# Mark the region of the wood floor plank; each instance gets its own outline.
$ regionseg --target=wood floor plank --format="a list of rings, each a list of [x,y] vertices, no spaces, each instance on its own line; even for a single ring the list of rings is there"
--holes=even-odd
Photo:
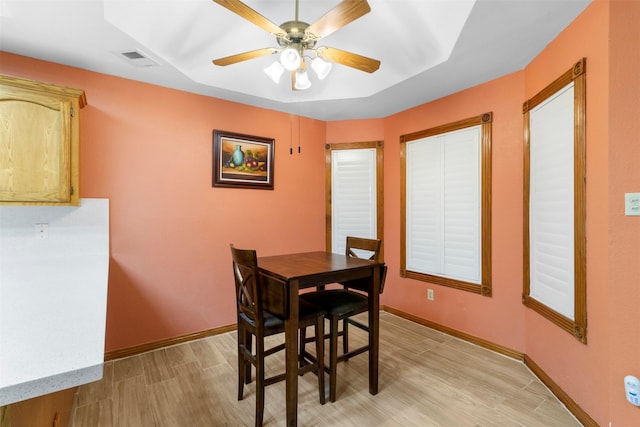
[[[103,367],[103,376],[102,380],[85,384],[80,386],[77,395],[76,404],[80,406],[98,402],[98,401],[113,397],[112,396],[113,389],[112,386],[114,370],[113,362],[106,362]]]
[[[198,360],[203,370],[223,363],[231,363],[236,357],[237,346],[236,335],[236,331],[227,333],[198,340],[188,343],[192,350],[196,359]]]
[[[114,411],[112,406],[113,402],[111,398],[101,400],[75,408],[74,421],[72,421],[71,425],[75,425],[101,427],[110,427],[115,425],[113,418]]]
[[[142,365],[142,361],[141,357],[132,356],[120,359],[113,360],[113,381],[115,382],[130,378],[134,376],[143,375],[144,373]]]
[[[175,372],[170,363],[165,349],[160,349],[155,351],[150,352],[140,355],[140,359],[143,367],[145,380],[146,384],[151,384],[175,377]]]
[[[555,400],[555,396],[541,381],[533,380],[525,386],[525,389],[531,393],[538,395],[543,398],[549,400]]]
[[[148,392],[144,376],[140,375],[114,383],[113,408],[113,414],[114,426],[129,427],[152,426],[156,425],[154,419]]]
[[[396,330],[401,331],[403,335],[410,332],[418,335],[422,337],[439,343],[443,343],[453,339],[451,336],[441,332],[424,326],[419,324],[388,313],[383,312],[380,317],[385,321],[386,328],[384,329],[391,331]],[[363,318],[365,318],[366,314],[362,314]]]
[[[534,411],[539,414],[542,414],[548,422],[549,426],[557,427],[572,426],[579,426],[580,424],[572,414],[568,413],[563,405],[562,405],[555,399],[545,399],[545,401]]]
[[[185,344],[192,348],[191,349],[199,363],[202,369],[206,369],[210,367],[215,366],[222,363],[226,363],[226,360],[220,352],[215,347],[210,339],[201,339]]]
[[[534,410],[530,410],[529,406],[516,399],[508,399],[495,410],[499,413],[514,418],[518,419],[521,425],[528,427],[576,427],[582,425],[565,409],[563,414],[553,413],[556,411],[549,411],[550,408],[540,406]]]
[[[173,367],[191,362],[193,362],[197,360],[196,356],[191,346],[187,345],[173,345],[164,349],[169,365]]]
[[[338,365],[337,402],[319,405],[316,377],[311,372],[299,377],[298,425],[302,426],[357,427],[367,426],[408,427],[577,427],[581,425],[523,363],[383,311],[380,317],[379,393],[375,396],[368,394],[368,358],[366,353]],[[233,331],[106,363],[104,379],[79,388],[70,427],[131,427],[253,426],[255,407],[255,381],[245,386],[243,400],[237,401],[237,334]],[[285,383],[281,382],[266,388],[264,426],[276,426],[285,424]],[[279,373],[284,369],[284,356],[280,354],[267,358],[267,375]],[[350,328],[350,348],[367,342],[367,334],[356,328]],[[282,342],[282,336],[269,337],[267,346]],[[328,389],[328,375],[325,382]]]

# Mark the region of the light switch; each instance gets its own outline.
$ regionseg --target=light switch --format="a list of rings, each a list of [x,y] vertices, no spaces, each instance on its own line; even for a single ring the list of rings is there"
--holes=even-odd
[[[625,216],[640,216],[640,193],[625,193]]]

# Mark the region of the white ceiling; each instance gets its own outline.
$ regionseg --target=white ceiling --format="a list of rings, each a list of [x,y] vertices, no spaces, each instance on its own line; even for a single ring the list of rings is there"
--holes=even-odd
[[[0,0],[0,50],[126,78],[327,121],[336,120],[384,117],[524,68],[552,40],[584,10],[591,0],[368,0],[372,11],[319,41],[318,46],[330,46],[380,60],[380,69],[371,74],[336,64],[327,78],[319,82],[311,72],[312,88],[292,93],[288,79],[283,78],[278,86],[261,71],[275,59],[272,55],[222,67],[212,65],[213,59],[266,47],[278,47],[275,37],[210,0]],[[295,18],[295,0],[245,0],[246,4],[278,25]],[[337,5],[340,0],[299,0],[299,19],[310,24]],[[142,53],[159,64],[152,67],[135,66],[120,54],[132,51]]]

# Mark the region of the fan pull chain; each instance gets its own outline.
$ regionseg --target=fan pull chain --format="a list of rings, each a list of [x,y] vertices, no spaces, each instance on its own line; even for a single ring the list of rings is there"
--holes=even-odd
[[[290,114],[290,155],[294,154],[293,153],[293,116],[294,115]]]
[[[298,153],[301,153],[301,141],[301,122],[300,107],[300,103],[299,101],[297,105],[298,113],[297,115],[298,119]],[[296,0],[296,4],[297,6],[297,2]]]
[[[298,153],[301,153],[300,137],[301,133],[301,123],[300,116],[298,113]]]

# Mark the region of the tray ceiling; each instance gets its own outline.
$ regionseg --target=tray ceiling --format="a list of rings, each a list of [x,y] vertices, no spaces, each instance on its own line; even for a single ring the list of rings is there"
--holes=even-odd
[[[552,40],[589,4],[589,0],[369,0],[372,11],[324,38],[318,44],[345,50],[381,60],[380,70],[371,74],[336,64],[327,78],[320,82],[311,75],[312,87],[304,91],[291,92],[289,79],[284,78],[276,86],[262,70],[276,59],[268,56],[224,67],[212,65],[212,59],[266,47],[277,47],[275,37],[210,0],[47,0],[0,0],[0,50],[103,73],[200,94],[324,120],[337,120],[384,117],[524,68]],[[245,0],[246,4],[276,24],[295,19],[295,0]],[[299,19],[311,23],[338,4],[338,0],[299,0]],[[144,59],[128,59],[123,53],[131,53]]]

